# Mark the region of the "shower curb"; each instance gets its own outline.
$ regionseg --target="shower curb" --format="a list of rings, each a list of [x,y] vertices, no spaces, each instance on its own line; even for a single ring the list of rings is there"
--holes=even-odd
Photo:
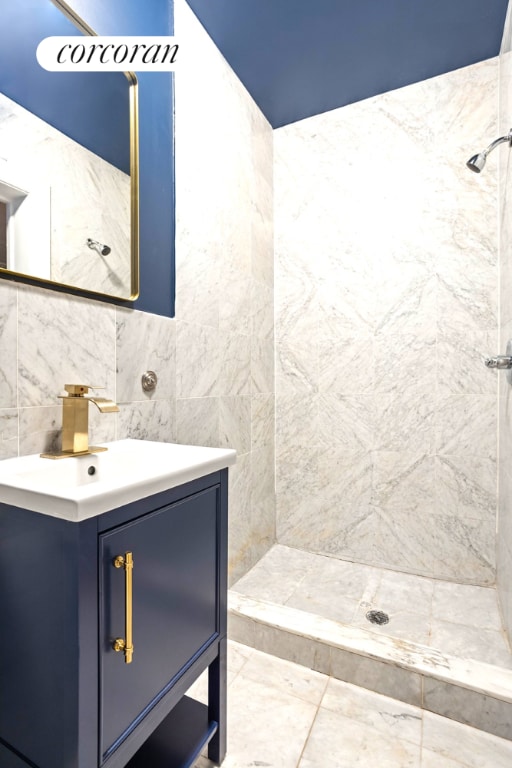
[[[426,646],[377,634],[371,631],[350,626],[303,611],[248,597],[231,590],[228,596],[228,637],[233,640],[350,683],[369,689],[512,741],[512,671],[474,660],[457,658]]]

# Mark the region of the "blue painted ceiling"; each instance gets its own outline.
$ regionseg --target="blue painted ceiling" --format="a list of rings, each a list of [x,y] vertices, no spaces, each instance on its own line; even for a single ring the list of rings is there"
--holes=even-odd
[[[274,128],[495,56],[499,53],[508,0],[188,0],[189,4]]]

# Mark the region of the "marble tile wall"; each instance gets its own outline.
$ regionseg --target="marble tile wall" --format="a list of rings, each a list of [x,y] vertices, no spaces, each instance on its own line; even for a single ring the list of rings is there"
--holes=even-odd
[[[177,284],[176,319],[170,319],[0,279],[0,459],[47,450],[59,446],[61,422],[60,394],[65,383],[76,382],[105,385],[105,394],[120,404],[120,414],[101,414],[91,407],[91,440],[98,442],[127,437],[233,447],[238,451],[238,462],[231,472],[230,503],[230,579],[236,579],[255,563],[275,539],[272,192],[272,130],[184,2],[175,2],[177,35],[189,37],[201,62],[201,70],[176,79],[177,246]],[[156,392],[147,395],[141,388],[141,376],[149,368],[159,375]]]
[[[273,161],[271,127],[220,54],[184,0],[175,1],[175,28],[186,49],[192,51],[194,60],[176,74],[177,293],[176,298],[177,337],[176,342],[176,433],[178,441],[235,447],[238,452],[237,465],[231,469],[230,500],[230,578],[235,581],[259,559],[275,539],[274,442],[273,205],[272,183]]]
[[[483,357],[495,349],[498,339],[498,282],[495,165],[479,177],[464,168],[468,157],[494,137],[497,127],[497,63],[494,59],[287,126],[274,131],[277,540],[283,544],[402,571],[479,584],[493,583],[495,575],[497,376],[483,367]]]
[[[512,471],[510,467],[512,452],[512,420],[511,416],[512,390],[505,374],[501,373],[499,377],[499,452],[498,470],[499,478],[499,504],[497,534],[497,585],[504,624],[510,640],[512,638]],[[499,354],[505,354],[507,341],[512,338],[512,221],[510,213],[510,201],[512,194],[512,170],[511,155],[505,146],[497,153],[496,161],[499,167],[499,219],[500,245],[499,250],[500,272],[500,329]],[[499,135],[507,135],[512,125],[512,105],[511,101],[512,73],[512,4],[509,5],[499,61],[499,95],[500,99],[499,120]]]

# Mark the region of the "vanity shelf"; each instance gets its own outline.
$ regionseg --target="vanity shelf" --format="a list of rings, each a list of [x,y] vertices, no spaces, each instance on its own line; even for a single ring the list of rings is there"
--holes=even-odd
[[[0,502],[0,608],[3,626],[0,635],[0,766],[6,768],[190,768],[207,744],[209,758],[219,765],[226,749],[227,467],[204,476],[77,522]],[[202,704],[185,695],[193,682],[208,669],[208,705]],[[133,655],[113,648],[118,639],[127,639],[129,613],[133,619]],[[127,569],[116,557],[128,561],[134,559],[129,590]]]
[[[132,760],[127,764],[126,768],[146,768],[163,764],[168,768],[191,768],[194,764],[205,747],[218,730],[218,722],[209,720],[208,707],[185,695],[163,722],[154,732],[150,740],[142,746]]]

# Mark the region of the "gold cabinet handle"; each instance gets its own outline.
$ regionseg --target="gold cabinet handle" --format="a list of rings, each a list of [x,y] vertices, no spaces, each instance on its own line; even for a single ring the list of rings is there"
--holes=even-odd
[[[132,611],[133,599],[133,557],[132,552],[126,552],[125,555],[119,555],[114,558],[113,563],[114,567],[119,568],[124,568],[125,572],[125,638],[116,638],[113,642],[113,649],[117,652],[124,651],[125,661],[128,664],[132,662],[133,654],[133,639],[132,635],[133,615]]]

